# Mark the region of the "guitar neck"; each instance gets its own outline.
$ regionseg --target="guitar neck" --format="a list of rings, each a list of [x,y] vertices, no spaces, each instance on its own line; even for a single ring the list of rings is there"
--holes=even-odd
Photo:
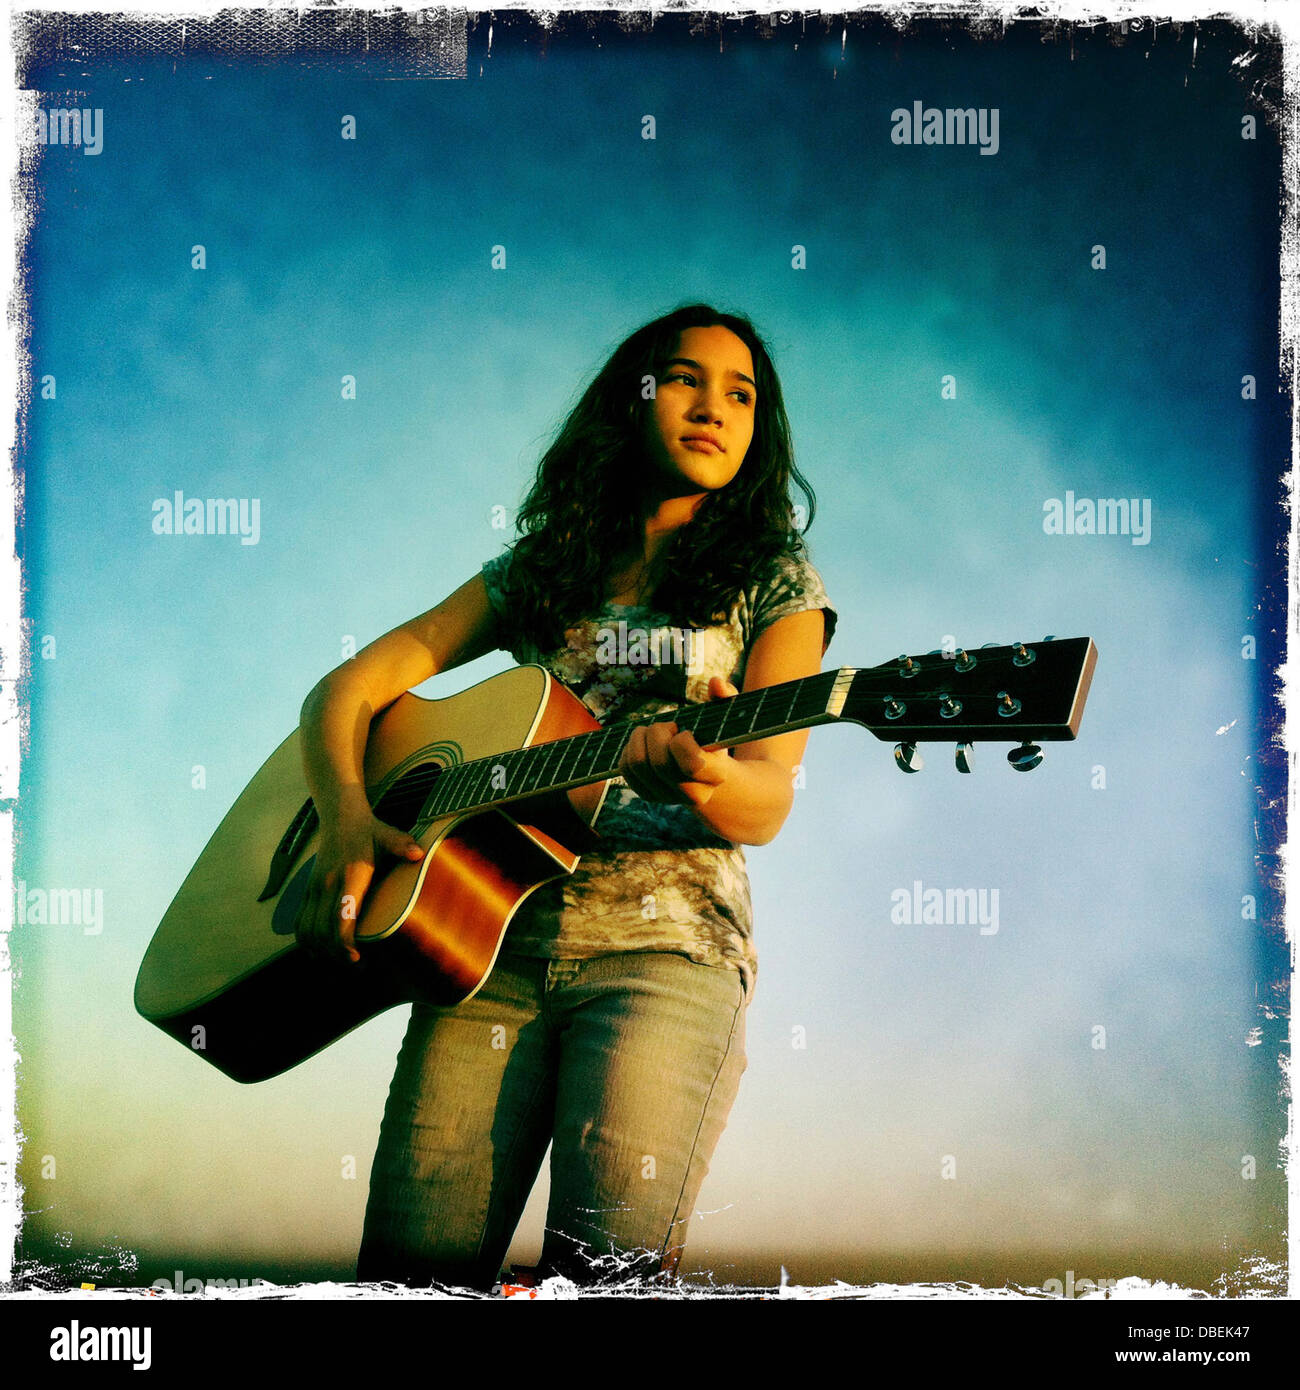
[[[1028,739],[1075,739],[1098,653],[1087,637],[946,651],[906,656],[869,668],[844,667],[716,700],[681,706],[638,719],[616,721],[596,730],[445,767],[425,765],[402,777],[381,796],[375,813],[395,824],[425,823],[616,777],[628,742],[637,726],[671,718],[705,747],[727,747],[821,724],[848,720],[889,742],[1013,740],[1028,748]],[[313,810],[309,801],[276,853],[290,855]]]
[[[846,667],[704,703],[686,705],[642,719],[612,722],[601,729],[440,769],[420,818],[427,821],[451,814],[482,810],[508,802],[600,781],[617,775],[626,745],[637,726],[670,718],[682,729],[690,731],[701,746],[727,747],[839,719],[855,670]]]

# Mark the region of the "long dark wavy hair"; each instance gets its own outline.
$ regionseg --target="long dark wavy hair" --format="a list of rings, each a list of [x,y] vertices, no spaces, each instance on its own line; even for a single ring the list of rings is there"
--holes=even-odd
[[[723,325],[745,342],[753,358],[756,393],[753,437],[739,472],[726,486],[705,496],[692,519],[663,547],[648,576],[651,604],[684,627],[706,627],[725,620],[732,603],[783,552],[801,555],[806,552],[789,492],[792,482],[806,496],[808,525],[816,509],[813,488],[795,467],[788,420],[776,371],[764,342],[748,318],[698,303],[680,307],[636,330],[618,346],[584,392],[540,460],[536,477],[516,519],[517,538],[507,579],[508,650],[525,634],[544,652],[563,645],[565,628],[603,605],[617,562],[643,554],[644,521],[639,484],[652,465],[645,448],[652,404],[642,387],[646,377],[657,382],[666,361],[675,355],[683,329]]]

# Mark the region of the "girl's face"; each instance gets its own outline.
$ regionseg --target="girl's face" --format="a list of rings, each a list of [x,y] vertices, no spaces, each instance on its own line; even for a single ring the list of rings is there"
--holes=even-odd
[[[755,372],[751,352],[743,340],[723,325],[683,329],[669,361],[661,365],[657,379],[656,394],[647,422],[649,453],[671,497],[714,491],[726,486],[738,473],[753,436],[756,402]]]

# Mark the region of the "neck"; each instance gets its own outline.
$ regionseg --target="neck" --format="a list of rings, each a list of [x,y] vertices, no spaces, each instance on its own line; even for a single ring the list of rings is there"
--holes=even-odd
[[[690,495],[668,497],[651,503],[645,515],[645,531],[647,542],[671,534],[691,522],[708,493],[700,492]]]
[[[708,495],[707,491],[671,493],[667,480],[648,472],[641,481],[635,503],[641,522],[639,544],[634,536],[613,562],[615,590],[635,590],[640,596],[657,586],[657,565],[676,533],[693,520]]]
[[[649,496],[643,504],[643,558],[649,564],[679,530],[693,520],[708,492],[700,492],[681,496]]]

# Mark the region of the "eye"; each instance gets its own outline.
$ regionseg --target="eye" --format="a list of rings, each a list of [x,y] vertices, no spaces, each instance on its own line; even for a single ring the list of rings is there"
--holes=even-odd
[[[694,374],[684,370],[679,370],[668,375],[664,378],[665,382],[680,380],[690,385],[698,384]],[[743,388],[737,388],[728,394],[738,396],[743,404],[748,405],[752,403],[752,399],[748,391]]]

